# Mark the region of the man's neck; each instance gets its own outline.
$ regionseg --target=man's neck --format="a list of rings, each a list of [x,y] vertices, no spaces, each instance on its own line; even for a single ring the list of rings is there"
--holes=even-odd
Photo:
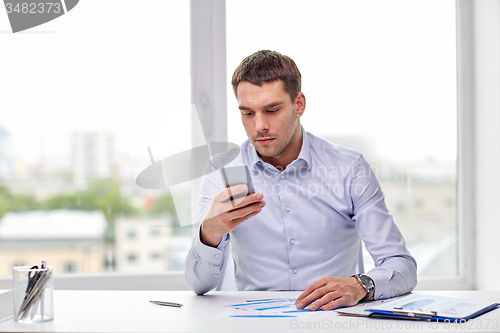
[[[283,153],[278,156],[274,157],[268,157],[262,156],[258,154],[262,159],[263,161],[272,165],[277,169],[281,171],[285,170],[288,165],[298,158],[302,147],[303,136],[302,131],[300,124],[299,124],[288,147],[287,147]]]

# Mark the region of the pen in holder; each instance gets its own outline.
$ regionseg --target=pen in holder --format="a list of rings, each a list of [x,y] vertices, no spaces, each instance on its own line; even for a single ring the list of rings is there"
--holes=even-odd
[[[13,267],[13,292],[14,320],[18,322],[25,323],[43,322],[53,320],[53,267],[46,266],[45,260],[41,266],[19,266]]]

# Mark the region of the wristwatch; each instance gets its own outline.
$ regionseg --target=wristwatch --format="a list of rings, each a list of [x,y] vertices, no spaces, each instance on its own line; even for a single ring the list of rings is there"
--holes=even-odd
[[[355,277],[366,291],[366,296],[362,298],[365,299],[371,294],[375,287],[373,280],[368,276],[363,274],[356,274],[351,276],[351,277]]]

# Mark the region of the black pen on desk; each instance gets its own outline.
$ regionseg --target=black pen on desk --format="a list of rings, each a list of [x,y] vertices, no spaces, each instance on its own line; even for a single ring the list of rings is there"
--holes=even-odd
[[[177,307],[182,307],[183,305],[179,303],[168,302],[160,301],[150,301],[151,303],[164,306]]]

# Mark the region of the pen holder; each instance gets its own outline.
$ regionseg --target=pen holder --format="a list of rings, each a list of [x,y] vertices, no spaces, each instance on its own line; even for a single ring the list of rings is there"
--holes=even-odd
[[[54,316],[53,309],[53,267],[39,268],[37,269],[30,266],[17,266],[13,268],[13,294],[14,320],[21,323],[30,323],[52,321]]]

